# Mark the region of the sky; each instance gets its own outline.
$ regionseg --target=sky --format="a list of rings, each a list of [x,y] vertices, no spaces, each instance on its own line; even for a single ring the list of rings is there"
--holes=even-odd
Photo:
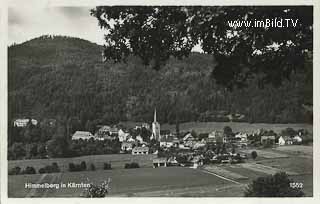
[[[12,45],[14,43],[18,44],[43,35],[62,35],[81,38],[102,45],[104,44],[104,35],[105,31],[100,29],[98,25],[98,20],[94,17],[90,15],[90,10],[94,7],[10,7],[8,11],[8,45]],[[202,52],[202,50],[198,44],[192,51]]]
[[[101,45],[103,44],[104,31],[99,28],[97,19],[90,15],[90,11],[91,7],[47,7],[43,8],[35,7],[10,7],[8,13],[8,44],[10,45],[14,43],[21,43],[36,37],[43,35],[64,35],[82,38]]]

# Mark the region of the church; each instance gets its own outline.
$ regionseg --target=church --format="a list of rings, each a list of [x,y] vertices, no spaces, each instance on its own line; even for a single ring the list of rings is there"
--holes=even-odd
[[[152,134],[150,139],[152,140],[153,139],[157,140],[155,141],[160,141],[160,125],[157,121],[156,114],[156,110],[155,108],[154,115],[154,120],[152,124]]]

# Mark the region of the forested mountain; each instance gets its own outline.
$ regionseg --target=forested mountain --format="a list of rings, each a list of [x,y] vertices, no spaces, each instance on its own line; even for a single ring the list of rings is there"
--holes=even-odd
[[[70,37],[56,36],[42,36],[20,44],[8,47],[8,100],[9,120],[20,117],[32,117],[40,120],[44,118],[62,118],[66,121],[72,119],[79,120],[83,127],[89,123],[100,124],[105,123],[109,124],[121,121],[152,121],[153,108],[157,108],[157,112],[160,123],[183,121],[212,121],[229,120],[232,114],[239,114],[243,117],[233,119],[254,122],[283,123],[312,122],[312,61],[308,73],[292,73],[291,81],[283,81],[282,85],[276,88],[271,85],[260,87],[254,78],[249,86],[241,89],[236,88],[231,91],[217,85],[210,75],[215,64],[212,56],[193,52],[189,57],[182,60],[171,58],[162,69],[158,71],[143,65],[137,58],[131,57],[124,63],[102,62],[102,51],[103,47],[85,40]]]

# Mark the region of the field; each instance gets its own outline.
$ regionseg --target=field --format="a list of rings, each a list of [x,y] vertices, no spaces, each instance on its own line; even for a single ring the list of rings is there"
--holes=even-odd
[[[110,154],[106,155],[96,155],[84,156],[72,158],[65,158],[43,159],[21,160],[17,160],[9,161],[8,169],[14,168],[12,167],[18,166],[24,169],[25,167],[29,166],[33,166],[37,170],[47,165],[51,165],[53,162],[57,162],[62,172],[68,171],[68,166],[70,162],[81,164],[82,160],[86,162],[88,167],[92,163],[95,165],[96,169],[103,169],[103,164],[106,162],[110,162],[113,168],[123,168],[126,163],[135,162],[139,163],[140,167],[152,167],[152,160],[157,156],[152,154],[148,155],[142,155],[120,154]]]
[[[29,175],[9,176],[9,197],[79,197],[84,189],[78,188],[52,189],[47,190],[43,189],[37,190],[24,189],[24,184],[27,182],[41,183],[50,182],[48,183],[73,182],[79,183],[81,182],[88,183],[87,179],[96,184],[100,183],[108,178],[112,178],[110,196],[168,196],[228,196],[229,193],[223,193],[224,189],[233,188],[238,190],[237,194],[233,191],[229,196],[242,195],[242,185],[235,185],[227,181],[201,171],[189,168],[175,167],[171,167],[169,168],[157,168],[125,169],[105,170],[70,173],[63,173],[42,175]]]
[[[59,166],[63,163],[66,165],[70,160],[79,162],[83,160],[94,163],[98,167],[96,171],[70,172],[65,171],[60,173],[50,174],[23,175],[9,176],[9,197],[80,197],[84,188],[42,189],[24,189],[25,183],[66,183],[70,182],[81,183],[79,182],[88,183],[92,182],[98,184],[111,177],[111,190],[108,196],[114,197],[143,196],[153,196],[214,197],[241,197],[247,184],[258,177],[273,174],[277,172],[283,171],[287,172],[293,181],[303,183],[303,190],[307,196],[313,196],[313,169],[312,146],[289,146],[265,149],[249,149],[244,151],[248,153],[254,150],[258,152],[258,157],[254,160],[250,158],[244,163],[240,164],[229,164],[207,165],[199,169],[193,169],[181,167],[151,168],[151,161],[154,155],[145,155],[140,157],[129,155],[104,155],[81,157],[70,159],[40,160],[20,161],[10,161],[8,166],[22,165],[26,166],[31,165],[39,167],[47,163],[58,162]],[[124,169],[123,164],[130,161],[140,162],[143,168],[135,169]],[[107,160],[112,162],[114,169],[110,170],[102,170],[102,163]]]
[[[233,132],[246,132],[250,133],[262,128],[268,130],[272,130],[277,133],[279,133],[284,129],[289,127],[295,129],[295,130],[302,129],[306,129],[310,132],[312,133],[313,132],[313,128],[312,124],[275,124],[257,123],[235,122],[188,122],[186,123],[181,123],[179,127],[180,131],[184,132],[194,130],[198,133],[207,133],[211,132],[215,130],[220,130],[222,131],[225,126],[228,126],[232,128]],[[167,129],[173,132],[175,132],[175,124],[171,125],[167,124],[161,125],[161,129]]]

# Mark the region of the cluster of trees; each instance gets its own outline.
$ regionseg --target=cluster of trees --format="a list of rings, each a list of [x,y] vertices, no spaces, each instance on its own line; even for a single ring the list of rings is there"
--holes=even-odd
[[[87,166],[85,161],[83,161],[79,164],[75,164],[71,162],[70,164],[69,162],[69,170],[70,172],[81,171],[85,171],[87,170]]]
[[[25,159],[31,159],[63,157],[71,157],[87,155],[108,154],[115,154],[120,152],[121,144],[118,140],[108,140],[100,141],[91,139],[89,140],[71,140],[71,134],[68,133],[66,126],[58,122],[56,126],[49,126],[38,123],[36,126],[30,123],[25,127],[18,127],[10,125],[8,133],[8,160]]]
[[[44,167],[39,169],[38,171],[40,174],[47,173],[56,173],[60,172],[60,169],[57,163],[55,162],[53,162],[52,165],[48,165]]]
[[[276,173],[276,174],[258,178],[248,185],[248,186],[244,193],[245,197],[301,197],[305,196],[305,193],[299,188],[293,188],[290,184],[295,182],[293,180],[289,178],[288,174],[284,172],[279,172],[281,173]]]
[[[136,168],[140,168],[139,164],[135,162],[131,162],[133,163],[126,163],[124,167],[125,169]]]
[[[36,174],[36,171],[34,167],[27,166],[24,170],[21,171],[21,168],[17,166],[13,168],[8,171],[8,175],[13,175],[28,174]]]

